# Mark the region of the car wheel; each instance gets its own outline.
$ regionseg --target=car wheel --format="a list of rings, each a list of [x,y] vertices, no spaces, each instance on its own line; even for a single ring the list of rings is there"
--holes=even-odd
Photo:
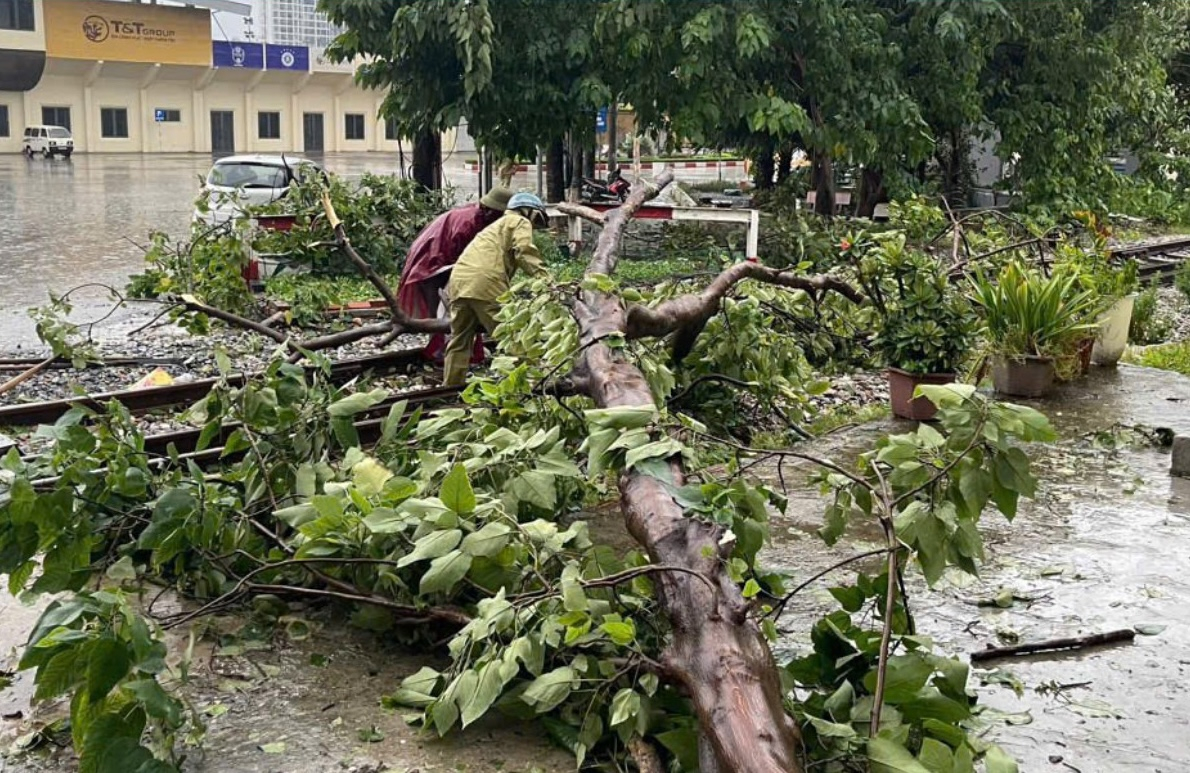
[[[47,148],[41,152],[44,159],[48,159],[52,158],[52,151]]]
[[[73,151],[69,150],[64,152],[62,154],[65,159],[69,159],[71,156]]]

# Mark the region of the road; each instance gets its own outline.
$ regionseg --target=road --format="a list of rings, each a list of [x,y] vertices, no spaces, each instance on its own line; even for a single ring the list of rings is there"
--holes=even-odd
[[[39,345],[26,309],[46,302],[49,292],[60,293],[89,281],[121,287],[129,275],[143,268],[143,245],[151,231],[160,230],[177,237],[186,235],[194,198],[212,160],[203,154],[80,154],[71,159],[27,159],[19,155],[0,155],[0,271],[0,350]],[[366,171],[397,174],[400,162],[393,154],[328,154],[318,160],[330,171],[350,178]],[[475,173],[464,171],[462,158],[448,160],[445,169],[448,184],[456,187],[459,201],[475,197],[478,185]],[[99,287],[77,294],[80,315],[103,306],[108,293]],[[536,174],[518,174],[513,187],[535,188]],[[684,170],[682,179],[713,179],[715,172]]]

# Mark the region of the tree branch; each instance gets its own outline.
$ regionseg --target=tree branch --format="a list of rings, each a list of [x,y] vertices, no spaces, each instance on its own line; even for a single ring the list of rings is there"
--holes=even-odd
[[[689,351],[705,323],[719,311],[722,299],[736,284],[745,279],[751,279],[788,288],[804,290],[817,300],[828,292],[835,292],[858,304],[865,302],[865,296],[849,284],[829,275],[803,276],[749,262],[740,262],[726,269],[701,293],[682,296],[651,307],[636,305],[630,307],[627,312],[626,338],[633,339],[665,336],[678,330],[681,343],[675,342],[675,359],[680,361]]]
[[[583,205],[567,202],[560,202],[554,205],[557,210],[565,214],[579,217],[593,223],[601,226],[605,224],[606,220],[605,213]]]
[[[405,332],[428,333],[449,332],[449,321],[437,318],[412,318],[403,312],[398,303],[396,295],[388,284],[362,256],[356,251],[334,209],[328,192],[324,189],[322,193],[322,204],[335,236],[335,242],[357,268],[372,284],[385,300],[392,315],[393,322],[388,328],[394,330],[398,328]],[[314,348],[307,345],[303,348]]]

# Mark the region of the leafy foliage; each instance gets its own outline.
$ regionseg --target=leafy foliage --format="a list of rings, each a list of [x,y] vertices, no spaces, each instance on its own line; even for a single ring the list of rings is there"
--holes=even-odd
[[[1149,367],[1177,372],[1186,375],[1190,375],[1190,342],[1179,342],[1147,347],[1142,350],[1131,350],[1125,354],[1125,361]]]
[[[975,301],[982,311],[990,344],[997,353],[1013,356],[1055,356],[1065,352],[1095,327],[1092,317],[1099,311],[1099,300],[1089,292],[1080,288],[1077,274],[1058,270],[1049,278],[1012,262],[1002,270],[995,281],[981,275],[972,281]]]
[[[1173,322],[1159,311],[1158,300],[1159,286],[1155,280],[1151,286],[1136,296],[1129,331],[1129,342],[1138,345],[1149,345],[1162,343],[1167,341],[1173,329]]]

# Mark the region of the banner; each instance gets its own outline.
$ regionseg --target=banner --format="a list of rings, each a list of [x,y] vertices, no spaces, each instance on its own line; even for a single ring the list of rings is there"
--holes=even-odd
[[[310,67],[309,49],[304,46],[293,46],[270,44],[266,44],[265,48],[266,68],[270,70],[309,71]]]
[[[264,69],[264,49],[262,44],[236,41],[212,41],[212,66],[219,67],[253,69],[257,70]]]
[[[91,60],[209,66],[211,61],[210,14],[209,10],[122,2],[104,2],[96,0],[44,0],[47,56],[52,57]]]

